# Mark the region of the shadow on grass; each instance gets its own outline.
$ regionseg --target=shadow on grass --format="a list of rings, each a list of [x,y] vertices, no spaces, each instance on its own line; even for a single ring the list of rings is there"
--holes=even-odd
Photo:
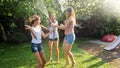
[[[94,57],[92,57],[82,62],[83,63],[88,63],[97,59]]]
[[[89,66],[88,68],[98,68],[106,63],[104,62],[100,62],[102,61],[98,62],[94,64]]]

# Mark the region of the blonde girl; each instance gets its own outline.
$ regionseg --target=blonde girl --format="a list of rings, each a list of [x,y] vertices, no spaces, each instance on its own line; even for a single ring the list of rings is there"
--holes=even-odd
[[[41,26],[40,22],[41,23],[40,17],[41,16],[35,15],[31,17],[30,20],[31,26],[27,25],[25,25],[25,29],[30,31],[32,38],[31,42],[32,46],[31,44],[31,49],[36,59],[37,64],[36,67],[37,68],[44,68],[44,67],[46,63],[46,58],[43,50],[42,43],[42,37],[45,38],[48,36],[50,36],[48,35],[52,32],[50,32],[46,34],[42,31]]]

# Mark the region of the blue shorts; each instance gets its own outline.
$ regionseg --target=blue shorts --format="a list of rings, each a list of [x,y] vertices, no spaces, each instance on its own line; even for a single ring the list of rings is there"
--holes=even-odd
[[[75,34],[67,34],[66,36],[65,34],[64,41],[65,39],[68,44],[73,44],[75,40]]]
[[[38,44],[32,43],[31,49],[33,53],[41,51],[43,49],[41,44]]]

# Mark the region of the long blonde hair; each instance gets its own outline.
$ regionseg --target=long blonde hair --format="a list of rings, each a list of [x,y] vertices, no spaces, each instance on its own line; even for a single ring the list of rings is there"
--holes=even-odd
[[[30,24],[31,25],[32,25],[35,23],[33,22],[37,20],[41,17],[37,15],[33,15],[33,16],[29,18]]]
[[[76,18],[74,9],[71,7],[70,7],[66,9],[67,13],[68,11],[70,15],[68,16],[74,18],[75,19],[74,24],[75,26],[76,24]]]

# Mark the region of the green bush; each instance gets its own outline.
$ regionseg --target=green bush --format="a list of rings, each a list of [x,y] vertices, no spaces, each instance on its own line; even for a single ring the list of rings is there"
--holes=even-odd
[[[119,18],[107,16],[103,16],[99,15],[99,16],[94,15],[92,16],[88,19],[85,20],[83,19],[78,20],[81,22],[81,27],[83,28],[77,28],[77,30],[76,30],[78,34],[76,35],[85,36],[96,37],[100,37],[104,35],[109,34],[120,35],[120,22]]]
[[[11,43],[21,43],[32,40],[30,39],[30,35],[28,38],[27,34],[23,33],[15,32],[17,33],[15,33],[11,34],[13,33],[9,34],[8,38],[9,36],[8,41]]]

